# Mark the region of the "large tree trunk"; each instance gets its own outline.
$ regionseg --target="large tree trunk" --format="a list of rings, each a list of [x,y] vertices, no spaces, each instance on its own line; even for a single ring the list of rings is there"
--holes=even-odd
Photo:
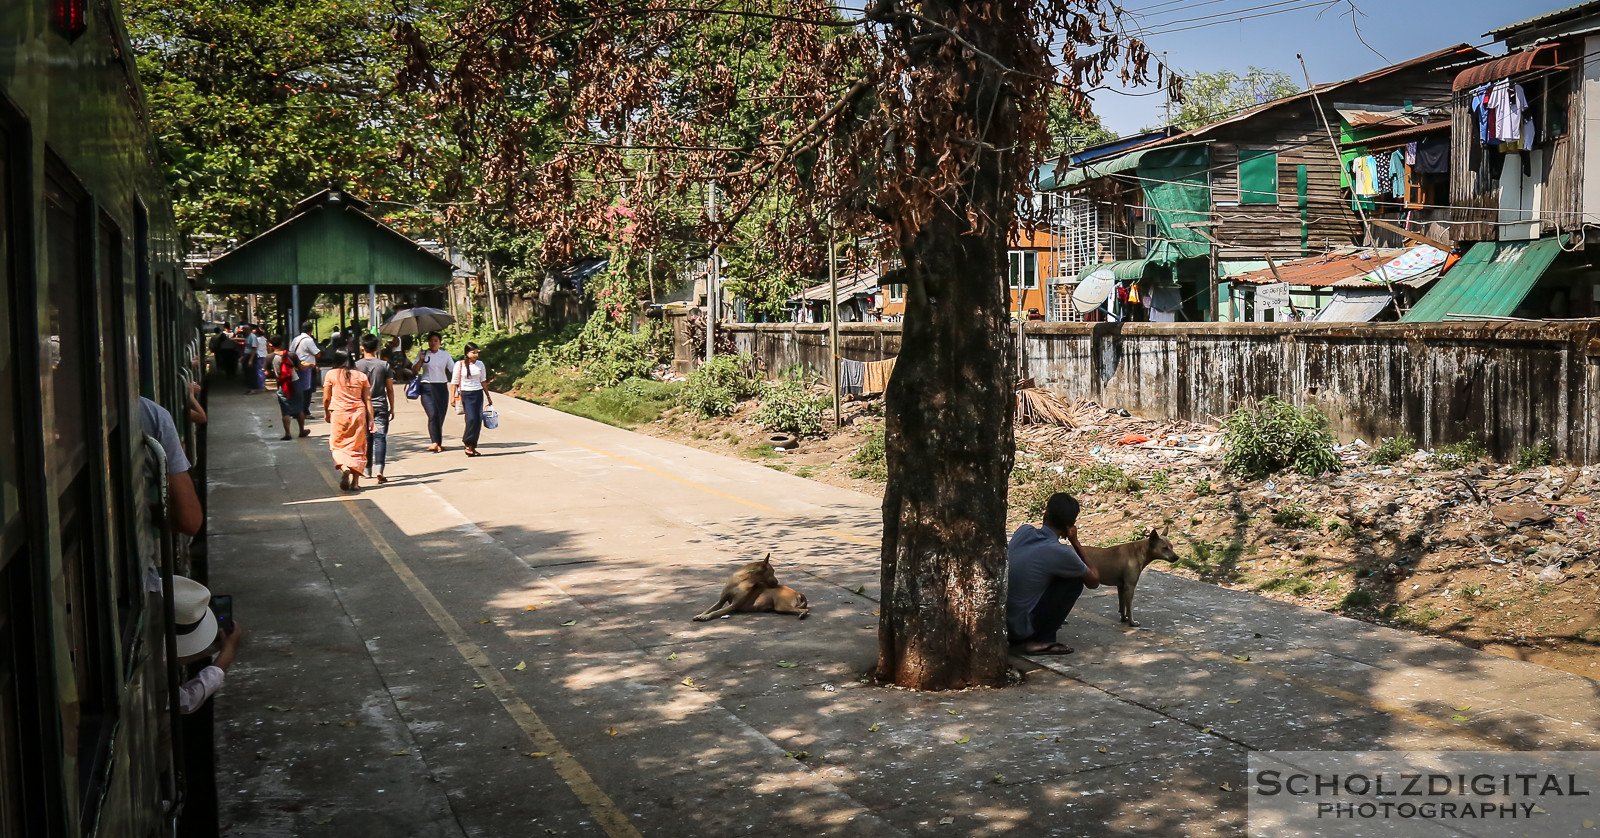
[[[971,124],[986,125],[986,151],[969,171],[969,183],[901,243],[908,286],[901,352],[886,393],[888,482],[883,506],[882,589],[878,678],[917,689],[951,689],[1008,683],[1005,628],[1007,488],[1013,452],[1009,314],[1004,268],[1014,192],[998,150],[1010,148],[1017,134],[1016,108],[993,65],[975,60],[959,71],[968,91],[962,114]],[[1001,24],[979,23],[982,32],[964,33],[997,56],[1014,53],[999,40],[1015,36]],[[916,162],[926,172],[935,167],[941,148],[917,147]],[[954,4],[934,1],[924,4],[924,14],[937,21]],[[990,220],[980,231],[969,222],[969,209]]]

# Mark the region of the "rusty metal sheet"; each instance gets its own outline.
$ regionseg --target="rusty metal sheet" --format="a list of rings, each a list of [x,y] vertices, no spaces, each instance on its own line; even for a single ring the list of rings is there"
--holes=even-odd
[[[1283,282],[1297,286],[1322,287],[1332,286],[1338,281],[1363,276],[1401,253],[1406,249],[1364,249],[1359,251],[1338,252],[1321,256],[1281,263],[1277,265],[1277,277],[1281,277]],[[1261,285],[1279,282],[1269,268],[1236,275],[1230,281]]]
[[[1555,44],[1547,44],[1531,50],[1511,54],[1470,68],[1457,75],[1453,83],[1453,90],[1460,91],[1537,69],[1557,66],[1557,49]]]

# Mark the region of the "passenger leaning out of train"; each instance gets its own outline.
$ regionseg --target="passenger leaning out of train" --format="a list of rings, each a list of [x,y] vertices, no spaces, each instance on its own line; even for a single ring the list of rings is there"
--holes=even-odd
[[[141,425],[144,434],[157,440],[165,454],[168,488],[167,517],[176,531],[192,536],[198,533],[204,521],[204,513],[189,473],[191,466],[171,415],[167,410],[149,399],[140,397]]]
[[[210,663],[179,687],[179,709],[182,714],[194,713],[224,685],[226,671],[231,665],[244,636],[242,625],[232,621],[230,615],[224,624],[211,607],[212,597],[209,589],[194,580],[174,575],[172,579],[177,654],[180,663],[192,663],[214,655]]]

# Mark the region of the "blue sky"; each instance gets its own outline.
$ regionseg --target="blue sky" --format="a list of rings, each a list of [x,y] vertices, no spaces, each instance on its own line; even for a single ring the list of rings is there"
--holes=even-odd
[[[1317,83],[1340,80],[1458,43],[1484,45],[1486,31],[1569,5],[1576,0],[1491,2],[1486,0],[1354,0],[1364,16],[1358,16],[1360,39],[1351,24],[1349,2],[1339,2],[1320,13],[1303,0],[1127,0],[1129,11],[1149,10],[1134,19],[1154,32],[1145,41],[1157,55],[1166,50],[1166,64],[1182,71],[1244,70],[1251,65],[1288,72],[1302,87],[1305,82],[1295,53],[1303,53],[1312,80]],[[1095,109],[1108,128],[1122,136],[1161,123],[1164,100],[1162,95],[1132,96],[1105,89],[1095,94]],[[1491,53],[1503,51],[1498,45],[1480,47]],[[1159,31],[1199,26],[1185,31]],[[1214,14],[1222,17],[1194,21]]]

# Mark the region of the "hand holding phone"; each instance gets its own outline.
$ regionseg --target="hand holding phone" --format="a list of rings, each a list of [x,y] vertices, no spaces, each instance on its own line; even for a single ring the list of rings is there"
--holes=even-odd
[[[211,608],[217,619],[220,634],[225,637],[231,634],[234,630],[233,615],[233,601],[231,595],[213,595],[211,599]]]

